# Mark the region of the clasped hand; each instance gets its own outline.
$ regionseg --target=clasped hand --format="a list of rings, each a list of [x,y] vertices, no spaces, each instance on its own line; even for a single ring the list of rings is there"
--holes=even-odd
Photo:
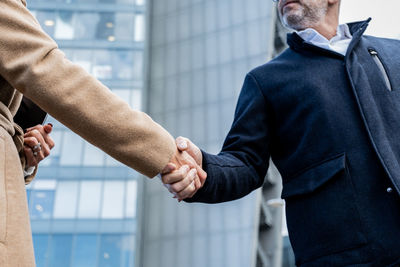
[[[54,142],[50,136],[52,129],[51,123],[46,125],[39,125],[26,129],[24,136],[24,152],[26,160],[26,166],[27,168],[36,166],[45,158],[50,155],[50,150],[55,146]]]
[[[199,148],[187,138],[179,137],[176,139],[177,151],[170,163],[165,167],[161,174],[162,180],[163,183],[170,192],[180,201],[184,199],[193,197],[196,192],[204,185],[208,174],[202,169],[202,154]]]

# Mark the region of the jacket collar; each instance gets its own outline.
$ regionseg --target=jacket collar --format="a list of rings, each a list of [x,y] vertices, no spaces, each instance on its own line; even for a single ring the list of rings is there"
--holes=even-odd
[[[316,52],[328,56],[334,57],[343,58],[343,55],[333,51],[324,49],[311,44],[305,41],[295,32],[287,34],[287,43],[291,49],[301,52],[301,51]],[[358,22],[348,23],[349,28],[353,38],[349,46],[347,51],[347,55],[352,51],[355,46],[359,41],[361,37],[367,28],[372,18],[368,18],[367,20]]]

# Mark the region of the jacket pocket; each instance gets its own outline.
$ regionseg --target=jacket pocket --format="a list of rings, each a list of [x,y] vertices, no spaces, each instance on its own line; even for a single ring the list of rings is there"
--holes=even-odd
[[[6,194],[5,173],[5,142],[1,135],[0,136],[0,243],[4,243],[6,238],[7,222],[7,198]]]
[[[300,264],[317,258],[360,246],[366,244],[366,240],[361,229],[361,222],[354,196],[355,191],[350,176],[346,167],[346,159],[345,154],[340,154],[308,169],[299,174],[283,185],[282,197],[286,202],[286,212],[289,235],[296,257],[296,263]]]
[[[387,72],[383,63],[379,56],[378,52],[374,49],[373,48],[369,48],[368,51],[371,56],[372,57],[380,72],[387,88],[390,92],[393,89]]]

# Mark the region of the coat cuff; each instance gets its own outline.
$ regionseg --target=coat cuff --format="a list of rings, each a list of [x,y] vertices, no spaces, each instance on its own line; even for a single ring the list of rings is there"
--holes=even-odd
[[[24,170],[24,173],[25,185],[27,185],[31,183],[35,177],[37,173],[38,167],[37,165],[36,165],[31,173],[32,174],[26,173],[28,172]],[[27,174],[29,175],[26,175]]]

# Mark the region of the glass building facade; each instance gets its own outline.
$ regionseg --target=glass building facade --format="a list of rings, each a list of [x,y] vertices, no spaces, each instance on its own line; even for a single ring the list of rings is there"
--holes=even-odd
[[[245,74],[251,69],[268,61],[276,52],[274,48],[276,15],[272,1],[255,0],[28,0],[28,7],[48,34],[55,39],[68,58],[88,71],[136,109],[143,109],[175,136],[182,135],[190,138],[201,148],[212,153],[218,152],[233,120],[234,110]],[[48,121],[54,124],[52,136],[56,143],[51,156],[42,163],[37,177],[27,189],[37,267],[69,266],[74,267],[104,266],[183,267],[259,266],[259,233],[263,196],[261,189],[238,201],[215,205],[177,203],[159,182],[145,179],[86,142],[50,117]],[[293,266],[293,259],[287,237],[283,244],[285,248],[283,266]]]
[[[49,267],[128,266],[135,266],[137,226],[138,179],[142,179],[139,174],[129,169],[86,142],[52,118],[47,119],[55,125],[52,136],[56,144],[51,156],[42,163],[37,178],[28,188],[28,197],[37,267]],[[70,60],[83,67],[136,109],[141,109],[142,104],[144,44],[145,38],[145,0],[28,0],[28,7],[38,20],[45,31],[56,40],[60,48]]]
[[[150,26],[148,48],[150,53],[148,75],[148,113],[175,136],[184,136],[189,138],[201,148],[210,153],[218,153],[231,126],[238,96],[246,73],[255,67],[267,62],[273,56],[276,17],[274,4],[270,1],[258,0],[152,0],[148,5]],[[260,211],[263,197],[259,189],[241,200],[215,205],[177,203],[166,190],[156,183],[145,181],[144,205],[142,237],[142,267],[223,267],[246,267],[265,266],[257,263]],[[280,236],[280,225],[274,225],[274,229]]]

